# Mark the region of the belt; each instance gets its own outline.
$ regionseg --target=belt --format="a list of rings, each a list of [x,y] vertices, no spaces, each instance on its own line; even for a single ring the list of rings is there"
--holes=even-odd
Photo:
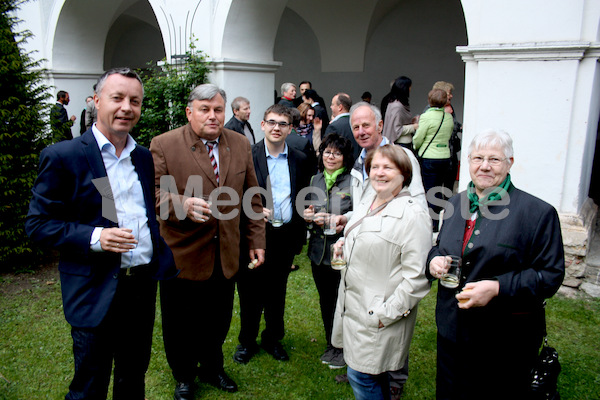
[[[119,274],[121,276],[125,276],[129,277],[134,276],[138,276],[143,274],[147,274],[152,270],[149,268],[150,264],[143,264],[145,265],[141,265],[125,268],[121,268]]]

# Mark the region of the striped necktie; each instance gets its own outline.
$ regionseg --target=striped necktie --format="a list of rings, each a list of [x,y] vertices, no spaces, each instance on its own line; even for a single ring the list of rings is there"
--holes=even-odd
[[[214,154],[213,150],[217,143],[216,141],[208,141],[206,144],[210,160],[211,163],[216,177],[216,181],[219,182],[219,175],[217,162],[215,157]]]

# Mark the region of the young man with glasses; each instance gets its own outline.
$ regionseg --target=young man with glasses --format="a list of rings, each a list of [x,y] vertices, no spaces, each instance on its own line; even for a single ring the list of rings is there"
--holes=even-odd
[[[268,108],[261,123],[265,138],[252,147],[254,165],[259,186],[267,190],[269,199],[263,199],[263,213],[267,222],[265,263],[255,268],[246,268],[242,262],[238,279],[238,290],[240,301],[241,330],[238,338],[240,342],[234,355],[234,361],[245,365],[259,350],[256,340],[258,334],[261,316],[264,310],[266,327],[262,333],[261,347],[279,361],[286,361],[290,358],[280,342],[284,336],[284,312],[287,281],[291,265],[295,255],[300,253],[306,240],[306,232],[303,218],[296,212],[296,199],[298,192],[309,184],[310,179],[309,168],[306,155],[286,144],[286,139],[292,128],[292,116],[289,108],[279,104]]]

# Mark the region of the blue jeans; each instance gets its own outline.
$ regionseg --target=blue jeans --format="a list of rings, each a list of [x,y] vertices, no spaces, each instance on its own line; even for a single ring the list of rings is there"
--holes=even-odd
[[[391,399],[389,378],[387,372],[382,373],[377,375],[373,375],[359,372],[349,367],[347,369],[347,376],[354,393],[356,400],[387,400]]]

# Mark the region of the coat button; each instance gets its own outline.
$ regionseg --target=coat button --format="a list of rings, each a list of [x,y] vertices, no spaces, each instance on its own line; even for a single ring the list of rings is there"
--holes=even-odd
[[[371,309],[368,313],[369,315],[373,315],[373,311]]]
[[[113,276],[114,279],[118,279],[118,275],[116,272]]]
[[[192,145],[191,150],[193,153],[196,149],[196,147],[194,146],[193,147]]]
[[[474,233],[475,235],[479,235],[480,234],[480,230],[475,230]]]
[[[473,243],[469,243],[468,246],[469,250],[470,249],[474,247],[474,244]]]

